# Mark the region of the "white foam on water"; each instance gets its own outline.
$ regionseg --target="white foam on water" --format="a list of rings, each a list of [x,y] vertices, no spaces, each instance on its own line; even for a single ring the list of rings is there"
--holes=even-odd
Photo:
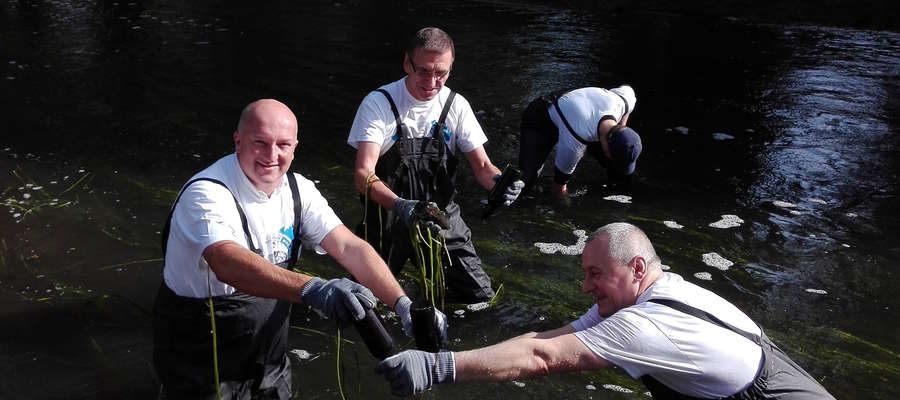
[[[795,208],[796,206],[795,204],[783,201],[777,200],[776,200],[771,203],[775,206],[782,208]]]
[[[610,195],[612,196],[607,196],[602,199],[606,200],[613,201],[626,204],[631,203],[632,196],[620,195]]]
[[[803,215],[804,213],[802,211],[796,210],[789,210],[789,213],[793,215]]]
[[[846,248],[850,248],[851,246],[848,244],[845,243],[841,245]]]
[[[714,267],[720,270],[725,271],[735,264],[731,261],[714,252],[710,253],[706,253],[702,255],[702,259],[705,264],[709,266]]]
[[[460,309],[454,311],[454,314],[458,316],[461,315],[462,315],[466,312],[464,311],[466,310]]]
[[[735,137],[726,133],[717,132],[712,134],[712,138],[715,140],[723,141],[724,140],[731,140],[735,138]]]
[[[306,360],[310,358],[311,358],[312,354],[305,350],[301,349],[294,349],[289,352],[289,353],[295,356],[299,359],[302,360]]]
[[[589,384],[584,387],[588,390],[597,390],[596,386],[592,385],[593,384]]]
[[[845,215],[850,218],[854,218],[858,217],[857,213],[849,212],[845,214]]]
[[[475,312],[483,310],[489,307],[489,302],[480,302],[478,303],[470,304],[466,305],[466,309],[470,311]]]
[[[715,228],[724,229],[740,226],[744,221],[736,215],[726,214],[728,215],[722,215],[720,220],[708,225]]]
[[[533,244],[539,249],[539,251],[545,254],[554,254],[558,252],[564,255],[581,255],[587,240],[587,235],[585,230],[578,229],[573,231],[573,233],[577,238],[577,242],[573,245],[565,245],[558,243],[551,243],[537,242]]]
[[[683,228],[683,225],[681,225],[674,221],[668,220],[666,220],[662,222],[666,227],[674,229],[679,229]]]
[[[605,384],[601,386],[604,387],[602,388],[609,390],[622,393],[633,393],[633,390],[618,385],[612,384]]]
[[[513,380],[512,383],[516,386],[520,388],[525,387],[526,384],[524,382]]]
[[[822,295],[827,294],[827,291],[819,289],[806,288],[805,291],[811,293],[820,294]]]
[[[672,127],[672,131],[683,135],[688,135],[689,131],[690,130],[686,127],[682,126],[677,126],[673,128]]]
[[[694,274],[694,277],[701,280],[711,281],[712,279],[712,275],[708,272],[699,272]]]
[[[809,198],[808,201],[814,203],[823,204],[821,205],[826,205],[829,203],[825,200],[824,200],[816,198]]]
[[[660,265],[661,269],[665,271],[667,271],[671,269],[671,267],[667,265],[661,264]]]

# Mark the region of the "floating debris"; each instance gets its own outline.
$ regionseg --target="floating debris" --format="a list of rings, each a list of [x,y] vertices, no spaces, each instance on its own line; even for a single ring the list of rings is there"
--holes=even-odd
[[[289,352],[289,353],[297,357],[298,359],[303,360],[307,360],[311,358],[312,354],[305,350],[301,349],[294,349]]]
[[[589,384],[584,387],[588,390],[597,390],[597,387],[592,384]]]
[[[701,280],[711,281],[712,279],[711,273],[707,272],[699,272],[694,274],[694,277]]]
[[[618,385],[612,384],[605,384],[604,383],[603,388],[609,390],[622,393],[633,393],[633,390]]]
[[[465,312],[465,310],[461,309],[457,309],[459,310],[455,310],[454,313],[455,315],[460,316],[464,314]]]
[[[846,248],[850,248],[851,246],[848,244],[845,243],[841,245]]]
[[[467,304],[465,308],[469,311],[475,312],[483,310],[489,307],[489,302],[479,302],[481,303]]]
[[[602,199],[606,200],[613,201],[626,204],[631,203],[632,196],[620,195],[610,195],[612,196],[607,196]]]
[[[776,200],[771,203],[775,206],[782,208],[793,208],[797,207],[795,204],[778,200]]]
[[[520,388],[525,387],[526,384],[524,382],[513,380],[512,383],[516,386]]]
[[[672,127],[671,131],[683,135],[688,135],[689,131],[690,130],[686,127],[682,126],[677,126],[673,128]]]
[[[789,213],[793,215],[803,215],[804,213],[804,212],[797,210],[789,210]]]
[[[681,225],[674,221],[666,220],[662,222],[666,227],[674,229],[679,229],[683,228],[683,225]]]
[[[850,218],[854,218],[858,217],[858,214],[851,212],[849,212],[844,215]]]
[[[814,203],[823,204],[821,205],[826,205],[829,203],[825,200],[824,200],[817,198],[809,198],[808,201]]]
[[[724,140],[731,140],[735,138],[734,136],[724,133],[718,132],[712,134],[712,138],[715,140],[723,141]]]
[[[709,266],[714,267],[720,270],[725,271],[735,264],[731,261],[714,252],[710,253],[706,253],[702,255],[702,259],[705,264]]]
[[[538,248],[540,252],[547,254],[552,254],[559,252],[564,255],[581,255],[587,240],[586,230],[574,230],[573,233],[577,238],[576,244],[572,245],[565,245],[558,243],[549,243],[537,242],[533,244]]]
[[[811,293],[818,294],[822,295],[827,294],[827,291],[819,289],[806,288],[805,291]]]
[[[720,220],[709,224],[710,227],[725,229],[739,226],[745,222],[736,215],[726,214],[728,215],[722,215]]]

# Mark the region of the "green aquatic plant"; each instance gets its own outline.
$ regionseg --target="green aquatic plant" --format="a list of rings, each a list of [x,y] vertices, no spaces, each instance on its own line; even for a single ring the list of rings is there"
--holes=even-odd
[[[430,303],[434,307],[441,310],[445,307],[444,300],[446,291],[443,267],[443,255],[446,250],[445,238],[439,234],[435,234],[426,227],[423,232],[421,221],[415,220],[410,230],[414,256],[418,267],[418,281],[425,301]]]

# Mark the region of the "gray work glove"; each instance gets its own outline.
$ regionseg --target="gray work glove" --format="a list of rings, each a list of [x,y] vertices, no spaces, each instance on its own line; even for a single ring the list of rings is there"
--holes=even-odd
[[[375,371],[379,374],[383,374],[390,383],[392,394],[399,396],[407,396],[421,393],[431,388],[434,384],[451,383],[455,380],[455,360],[452,352],[445,352],[433,353],[416,350],[406,350],[384,360],[377,365]]]
[[[403,332],[409,337],[414,337],[413,324],[411,316],[410,309],[412,301],[405,295],[398,299],[394,307],[394,310],[401,320]],[[436,323],[441,335],[441,342],[446,343],[448,336],[447,330],[448,326],[446,316],[439,310],[435,309]]]
[[[416,215],[417,207],[423,207],[425,202],[418,200],[409,200],[399,197],[395,201],[392,208],[394,213],[398,215],[405,226],[410,227],[414,216]],[[423,227],[429,230],[436,235],[442,230],[441,226],[434,220],[430,220],[426,218],[421,220]],[[435,208],[438,206],[434,203],[430,202]],[[419,217],[428,216],[425,214],[420,214]]]
[[[304,285],[300,292],[301,302],[310,306],[321,316],[325,318],[336,318],[341,322],[354,322],[364,318],[366,310],[374,308],[376,304],[375,297],[368,288],[346,278],[334,279],[326,281],[318,277],[314,277]]]
[[[503,205],[508,207],[518,198],[522,191],[525,185],[523,180],[516,180],[506,188],[503,195],[504,201]],[[498,174],[493,177],[495,184],[499,181],[502,175]]]

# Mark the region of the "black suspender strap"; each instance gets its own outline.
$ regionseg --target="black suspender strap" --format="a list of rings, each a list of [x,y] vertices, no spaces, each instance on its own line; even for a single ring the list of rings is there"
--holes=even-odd
[[[375,90],[379,92],[385,96],[389,103],[396,120],[396,128],[399,132],[401,124],[401,120],[399,112],[397,107],[389,93],[385,90],[380,88]]]
[[[288,262],[288,266],[292,266],[297,262],[301,242],[300,237],[299,239],[302,207],[301,206],[298,185],[294,173],[288,171],[287,176],[294,204],[294,217],[293,238],[291,243],[290,254]]]
[[[729,330],[744,337],[760,346],[761,342],[760,336],[744,331],[729,324],[723,321],[711,314],[707,312],[675,300],[663,299],[657,299],[655,298],[648,300],[648,302],[657,303],[696,317],[724,328]]]
[[[446,117],[448,114],[456,94],[454,91],[451,91],[445,103],[438,121],[435,127],[434,135],[441,135],[437,137],[440,137],[443,135],[443,128]]]
[[[576,140],[585,145],[590,145],[591,143],[582,138],[576,134],[565,117],[560,108],[558,104],[558,97],[553,100],[553,104],[560,118],[569,132]]]
[[[623,101],[624,105],[624,111],[622,115],[622,116],[618,122],[619,123],[621,124],[622,120],[629,112],[629,105],[626,99],[621,95],[619,93],[610,91],[612,93],[616,95]]]
[[[186,189],[192,184],[199,181],[208,181],[222,186],[226,188],[232,196],[238,211],[241,221],[243,230],[251,250],[255,253],[259,254],[259,250],[255,246],[249,231],[246,215],[240,206],[238,201],[228,187],[221,181],[211,178],[200,177],[190,181],[182,188],[173,204],[165,224],[161,237],[161,246],[163,257],[165,257],[167,245],[167,242],[170,230],[171,222],[174,212],[175,207]]]

